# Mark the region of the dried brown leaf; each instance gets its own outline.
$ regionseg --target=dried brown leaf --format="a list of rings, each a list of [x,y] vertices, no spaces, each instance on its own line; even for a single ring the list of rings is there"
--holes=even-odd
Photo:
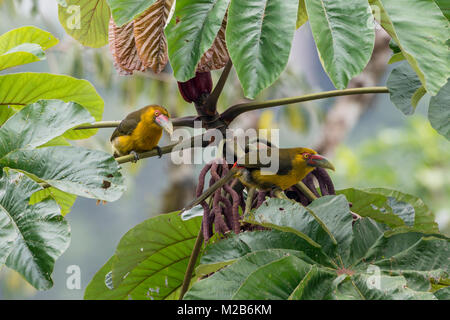
[[[204,53],[197,67],[197,72],[206,72],[211,70],[215,70],[223,68],[229,60],[229,55],[226,44],[225,37],[225,33],[227,21],[227,15],[225,15],[222,25],[210,49]]]
[[[111,18],[109,26],[109,45],[114,61],[114,66],[121,75],[129,75],[136,71],[144,71],[148,68],[141,61],[137,52],[133,29],[134,25],[133,21],[130,22],[119,28]]]
[[[165,67],[168,62],[167,41],[164,33],[164,29],[174,0],[158,0],[140,16],[134,20],[134,35],[139,57],[146,67],[150,67],[156,73],[160,73]]]

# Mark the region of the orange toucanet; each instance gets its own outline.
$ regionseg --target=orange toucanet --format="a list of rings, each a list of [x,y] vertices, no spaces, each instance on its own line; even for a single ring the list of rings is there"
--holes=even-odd
[[[251,189],[265,190],[276,189],[284,191],[302,180],[312,171],[317,167],[319,167],[336,170],[330,161],[313,150],[306,148],[286,148],[284,149],[278,149],[278,171],[271,174],[261,172],[264,168],[269,169],[272,163],[263,164],[260,160],[259,150],[252,151],[248,152],[235,163],[233,167],[225,176],[210,187],[199,197],[185,207],[182,211],[187,210],[202,202],[231,179],[238,178],[242,184]],[[273,147],[268,149],[266,154],[270,158],[272,154]]]
[[[173,130],[173,126],[168,112],[164,107],[156,105],[149,105],[127,115],[127,116],[114,131],[110,139],[115,157],[122,156],[130,154],[134,155],[136,162],[139,158],[137,153],[145,152],[157,148],[160,157],[162,156],[161,149],[157,146],[164,130],[172,136]]]

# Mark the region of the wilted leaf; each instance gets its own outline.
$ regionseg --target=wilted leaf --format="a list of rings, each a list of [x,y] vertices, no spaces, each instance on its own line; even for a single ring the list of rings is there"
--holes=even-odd
[[[225,33],[227,21],[227,15],[225,15],[222,25],[210,49],[204,53],[197,67],[197,72],[206,72],[211,70],[215,70],[223,68],[229,60],[229,55],[226,44],[225,37]]]
[[[128,75],[133,74],[134,71],[145,71],[147,68],[140,59],[137,50],[134,34],[134,22],[132,21],[121,27],[116,26],[112,18],[109,25],[109,47],[114,60],[114,65],[119,74],[124,75]]]
[[[156,73],[160,73],[165,67],[168,62],[167,42],[164,31],[171,7],[173,3],[173,0],[157,0],[155,3],[134,21],[134,35],[138,54],[141,60],[146,67],[150,67]]]

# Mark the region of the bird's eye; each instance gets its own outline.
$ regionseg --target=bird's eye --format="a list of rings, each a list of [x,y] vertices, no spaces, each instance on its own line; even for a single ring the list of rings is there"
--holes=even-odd
[[[309,157],[309,155],[310,154],[307,153],[303,154],[303,157],[306,159],[310,158]]]
[[[154,113],[156,117],[159,116],[159,111],[155,111],[155,113]]]

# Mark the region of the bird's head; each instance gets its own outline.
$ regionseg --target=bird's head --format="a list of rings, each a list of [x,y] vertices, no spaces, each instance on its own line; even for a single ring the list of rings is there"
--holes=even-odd
[[[168,112],[164,107],[160,106],[153,106],[150,114],[153,118],[153,122],[155,123],[167,132],[171,137],[173,133],[173,125],[170,119],[170,116]]]
[[[296,154],[296,160],[300,162],[304,162],[305,164],[313,169],[316,167],[319,167],[332,170],[335,171],[335,168],[331,162],[326,158],[320,155],[314,150],[306,148],[298,148]]]

